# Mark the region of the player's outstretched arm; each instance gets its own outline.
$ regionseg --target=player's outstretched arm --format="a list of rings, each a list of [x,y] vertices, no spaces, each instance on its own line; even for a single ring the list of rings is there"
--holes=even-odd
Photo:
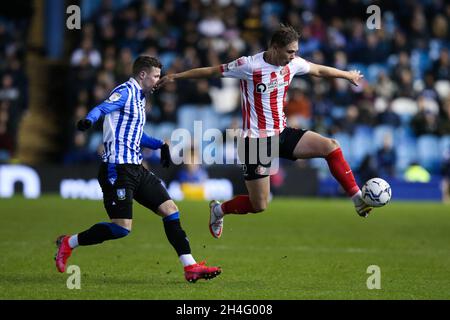
[[[310,63],[310,69],[309,74],[319,77],[330,78],[342,78],[347,80],[351,83],[356,86],[358,85],[360,80],[363,76],[359,70],[345,71],[341,70],[331,67]]]
[[[172,74],[167,75],[161,78],[156,84],[156,90],[162,87],[168,83],[172,82],[178,79],[191,79],[206,78],[219,77],[222,75],[220,66],[215,66],[213,67],[207,67],[191,69],[183,72]]]
[[[121,109],[125,104],[128,98],[128,90],[125,88],[120,89],[122,90],[113,91],[107,100],[98,105],[89,112],[85,118],[78,121],[77,125],[77,129],[81,131],[85,131],[92,127],[92,126],[100,117],[117,110]]]

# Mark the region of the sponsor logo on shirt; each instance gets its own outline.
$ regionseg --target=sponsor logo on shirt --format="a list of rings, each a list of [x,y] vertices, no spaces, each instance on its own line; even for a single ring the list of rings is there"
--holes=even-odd
[[[289,85],[289,82],[288,81],[278,82],[278,79],[273,79],[273,80],[269,82],[270,83],[266,85],[265,83],[258,83],[256,86],[256,92],[259,93],[269,93],[279,88],[283,88],[288,85]]]

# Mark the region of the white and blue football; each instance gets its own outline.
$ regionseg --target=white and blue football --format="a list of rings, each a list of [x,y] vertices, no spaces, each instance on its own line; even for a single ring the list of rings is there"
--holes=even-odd
[[[384,180],[380,178],[372,178],[366,182],[362,188],[362,196],[365,203],[370,206],[375,207],[381,207],[387,204],[391,199],[392,195],[392,191],[389,183]]]

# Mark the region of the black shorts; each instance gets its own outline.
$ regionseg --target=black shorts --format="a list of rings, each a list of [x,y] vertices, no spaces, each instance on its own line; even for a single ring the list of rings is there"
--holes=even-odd
[[[132,219],[132,210],[133,198],[142,205],[156,213],[159,206],[166,201],[171,199],[162,183],[160,179],[141,165],[127,164],[120,164],[102,163],[99,170],[98,179],[103,192],[103,197],[104,205],[110,219]]]
[[[286,127],[280,135],[263,138],[247,138],[243,139],[238,149],[239,157],[241,159],[243,172],[245,181],[263,178],[269,176],[271,172],[272,159],[277,157],[294,161],[298,159],[293,156],[294,149],[306,131],[308,130]],[[273,150],[274,148],[278,148],[278,150]]]

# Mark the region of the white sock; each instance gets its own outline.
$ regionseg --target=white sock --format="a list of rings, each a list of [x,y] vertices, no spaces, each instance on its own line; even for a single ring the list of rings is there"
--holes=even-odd
[[[213,210],[214,214],[218,217],[223,217],[224,214],[222,209],[221,204],[219,204],[215,206],[214,205]]]
[[[79,245],[78,240],[78,234],[71,236],[68,241],[69,245],[72,249],[77,247]]]
[[[184,267],[197,263],[191,254],[185,254],[180,256],[179,257],[179,258]]]
[[[353,202],[355,205],[359,205],[361,203],[362,199],[362,194],[360,190],[354,194],[351,198]]]

